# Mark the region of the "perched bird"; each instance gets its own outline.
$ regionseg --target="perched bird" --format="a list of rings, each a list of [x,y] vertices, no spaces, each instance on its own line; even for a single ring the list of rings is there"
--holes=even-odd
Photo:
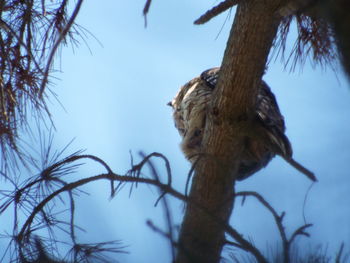
[[[245,144],[245,149],[239,161],[238,180],[243,180],[266,166],[275,155],[279,155],[289,163],[313,181],[316,181],[314,174],[292,159],[292,148],[288,139],[284,133],[285,129],[284,119],[281,114],[274,95],[266,83],[262,80],[256,101],[255,115],[255,119],[259,128],[259,132],[265,133],[264,140],[251,138],[247,136]],[[181,87],[174,99],[169,104],[173,109],[173,115],[175,126],[182,137],[181,147],[186,157],[193,163],[198,155],[204,152],[201,145],[206,121],[206,116],[213,92],[217,84],[220,68],[217,67],[204,71],[200,76],[193,79]]]

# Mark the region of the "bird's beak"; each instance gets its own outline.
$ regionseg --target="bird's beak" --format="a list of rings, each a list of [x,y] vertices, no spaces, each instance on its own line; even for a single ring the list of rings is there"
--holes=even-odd
[[[168,106],[173,107],[172,102],[171,101],[167,103]]]

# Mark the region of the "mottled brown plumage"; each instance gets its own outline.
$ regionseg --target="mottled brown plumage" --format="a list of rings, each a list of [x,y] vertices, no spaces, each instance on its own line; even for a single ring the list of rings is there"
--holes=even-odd
[[[284,134],[285,130],[284,118],[281,114],[274,95],[266,83],[262,80],[256,101],[255,118],[259,128],[259,132],[265,133],[263,137],[265,141],[247,136],[245,144],[246,148],[239,162],[239,173],[238,180],[242,180],[248,177],[267,165],[272,158],[277,154],[281,156],[292,165],[300,171],[307,175],[311,180],[315,181],[316,179],[312,173],[292,159],[292,149],[289,140]],[[220,72],[220,68],[213,68],[203,72],[200,76],[193,79],[181,87],[175,98],[169,104],[173,109],[173,115],[176,127],[182,137],[181,147],[186,157],[193,163],[198,155],[204,152],[201,146],[209,104],[212,98],[212,93],[217,83],[218,77]]]

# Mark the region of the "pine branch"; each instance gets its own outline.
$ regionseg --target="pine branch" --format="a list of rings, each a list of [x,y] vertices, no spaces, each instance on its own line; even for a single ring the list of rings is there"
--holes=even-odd
[[[236,5],[241,1],[239,0],[226,0],[209,10],[204,14],[196,20],[195,19],[194,24],[198,25],[203,24],[209,21],[213,18],[219,15],[224,12],[228,9]]]

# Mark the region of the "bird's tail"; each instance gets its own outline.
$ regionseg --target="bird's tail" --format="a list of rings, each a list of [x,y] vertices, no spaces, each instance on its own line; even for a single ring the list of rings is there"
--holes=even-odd
[[[312,172],[303,166],[292,158],[291,157],[289,158],[283,157],[287,162],[299,171],[305,175],[311,180],[314,182],[318,181],[317,180],[317,179],[313,172]]]

